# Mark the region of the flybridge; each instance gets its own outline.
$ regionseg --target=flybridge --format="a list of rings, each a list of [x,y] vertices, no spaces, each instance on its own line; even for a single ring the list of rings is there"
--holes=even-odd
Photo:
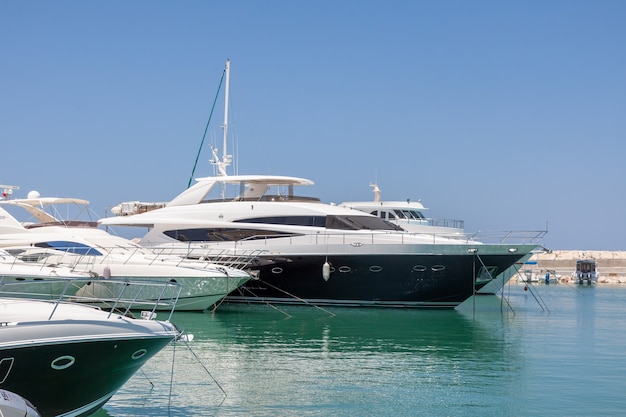
[[[294,186],[314,185],[313,181],[303,178],[284,176],[248,175],[239,175],[235,176],[223,176],[198,178],[196,184],[184,191],[168,203],[158,202],[145,202],[137,201],[123,202],[112,208],[111,212],[117,216],[125,216],[145,213],[168,206],[178,206],[211,202],[232,201],[296,201],[319,202],[319,198],[298,196],[294,194]],[[225,189],[230,186],[229,192]]]

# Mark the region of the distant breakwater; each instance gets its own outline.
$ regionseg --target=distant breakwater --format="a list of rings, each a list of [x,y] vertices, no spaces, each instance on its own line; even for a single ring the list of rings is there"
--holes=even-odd
[[[598,283],[603,284],[626,284],[626,251],[600,251],[578,250],[555,250],[547,253],[539,253],[532,256],[519,270],[519,275],[524,275],[526,271],[531,270],[533,275],[543,277],[547,272],[556,275],[562,282],[573,281],[573,276],[576,269],[576,260],[587,259],[596,261],[598,276]]]
[[[558,276],[562,282],[572,281],[576,266],[576,261],[586,259],[596,261],[598,276],[598,283],[609,284],[626,284],[626,251],[596,251],[574,250],[567,251],[561,250],[557,250],[546,253],[534,254],[520,269],[519,274],[524,274],[524,270],[532,270],[533,275],[542,276],[549,272]]]

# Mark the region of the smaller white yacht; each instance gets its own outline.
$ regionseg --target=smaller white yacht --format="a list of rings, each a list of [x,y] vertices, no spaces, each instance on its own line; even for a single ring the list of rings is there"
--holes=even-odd
[[[92,414],[111,398],[120,387],[147,361],[171,342],[181,336],[179,330],[169,321],[157,321],[155,310],[142,312],[141,319],[117,312],[117,307],[123,304],[122,299],[112,303],[109,311],[100,308],[58,300],[49,301],[10,297],[4,292],[0,298],[0,390],[6,390],[28,400],[42,416],[80,416]]]
[[[422,204],[421,200],[415,201],[408,199],[404,201],[387,201],[381,200],[381,191],[377,184],[369,184],[373,188],[374,196],[374,201],[342,202],[340,206],[362,211],[379,217],[384,220],[392,223],[411,233],[422,233],[442,235],[449,237],[464,237],[464,221],[453,219],[439,219],[425,217],[424,212],[428,209]]]
[[[113,235],[99,228],[96,221],[62,219],[58,213],[63,210],[58,205],[66,205],[77,207],[78,214],[87,212],[88,201],[74,198],[43,198],[36,192],[31,192],[27,199],[0,200],[0,247],[21,260],[38,264],[42,267],[71,269],[72,273],[104,278],[120,278],[153,280],[179,283],[183,287],[176,309],[190,311],[207,309],[219,302],[230,292],[250,279],[252,275],[240,268],[255,257],[240,255],[235,262],[225,261],[218,265],[209,254],[209,250],[204,251],[202,259],[190,260],[175,256],[156,254],[127,239]],[[27,218],[21,222],[6,210],[15,209],[26,210]],[[63,275],[68,276],[68,272],[64,270]],[[231,260],[235,258],[220,257]]]

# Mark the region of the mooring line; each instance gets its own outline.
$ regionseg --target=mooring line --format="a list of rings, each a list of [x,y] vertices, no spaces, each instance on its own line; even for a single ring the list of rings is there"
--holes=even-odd
[[[527,288],[533,296],[542,310],[547,310],[549,313],[550,311],[547,305],[539,293],[530,282],[526,282],[525,284],[525,288]]]
[[[287,295],[308,305],[316,308],[332,316],[335,316],[336,314],[329,311],[306,300],[288,292],[284,290],[266,282],[261,280],[261,282],[277,290],[282,292]]]
[[[204,364],[193,350],[189,344],[190,343],[186,340],[182,340],[185,345],[190,351],[205,371],[210,377],[212,380],[218,387],[221,391],[223,393],[224,397],[220,405],[223,403],[227,396],[228,396],[226,392],[216,379],[213,376],[209,370]]]
[[[275,306],[269,302],[264,300],[264,304],[272,308],[288,317],[292,317],[293,316]],[[244,287],[240,287],[238,290],[241,295],[244,296],[243,291],[244,290],[256,298],[261,298],[253,292],[253,291],[248,288]],[[251,305],[251,304],[248,300],[246,304]]]

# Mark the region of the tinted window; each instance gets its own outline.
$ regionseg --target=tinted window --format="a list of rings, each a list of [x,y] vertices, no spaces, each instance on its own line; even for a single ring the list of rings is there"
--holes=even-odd
[[[274,238],[289,236],[294,234],[284,234],[265,230],[247,229],[215,228],[204,228],[202,229],[190,229],[172,230],[164,232],[165,235],[182,242],[211,242],[248,240]]]
[[[36,247],[45,248],[50,248],[70,253],[84,255],[96,255],[100,256],[103,254],[96,249],[90,246],[81,243],[66,241],[49,241],[35,244]]]
[[[325,216],[273,216],[271,217],[264,217],[236,220],[235,223],[239,222],[244,223],[261,223],[268,224],[287,225],[300,226],[325,227]]]

